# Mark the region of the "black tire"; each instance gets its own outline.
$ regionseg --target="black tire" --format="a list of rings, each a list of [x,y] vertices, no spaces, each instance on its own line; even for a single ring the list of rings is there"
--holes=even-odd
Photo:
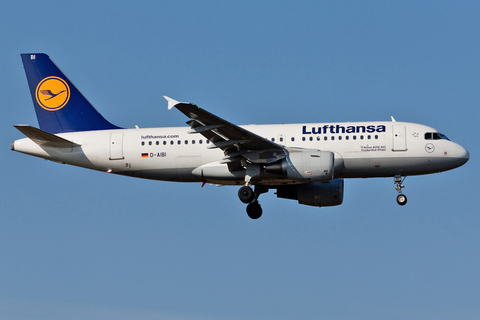
[[[251,187],[247,186],[244,186],[239,189],[238,194],[239,199],[244,203],[250,203],[254,200],[255,196],[253,191]]]
[[[250,203],[247,207],[247,212],[248,216],[252,219],[256,219],[260,218],[263,212],[263,211],[259,203],[255,201],[255,202]]]
[[[406,204],[407,202],[407,197],[405,195],[401,194],[400,193],[397,197],[397,203],[402,206]]]

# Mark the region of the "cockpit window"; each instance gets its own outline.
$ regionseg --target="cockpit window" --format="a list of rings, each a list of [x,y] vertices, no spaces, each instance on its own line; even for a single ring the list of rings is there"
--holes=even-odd
[[[440,138],[440,139],[444,139],[450,141],[446,136],[440,133],[437,133]]]
[[[429,132],[425,133],[425,140],[439,140],[443,139],[445,140],[449,140],[446,136],[440,133],[436,132]]]

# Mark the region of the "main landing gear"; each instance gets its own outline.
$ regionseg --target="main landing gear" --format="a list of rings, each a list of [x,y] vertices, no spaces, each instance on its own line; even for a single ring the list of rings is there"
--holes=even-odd
[[[397,203],[402,206],[406,204],[407,202],[407,197],[403,194],[402,193],[402,188],[404,188],[403,182],[406,177],[402,179],[402,177],[401,175],[397,175],[394,177],[394,181],[396,185],[395,189],[396,189],[398,193],[397,198]]]
[[[268,192],[268,188],[263,187],[259,186],[255,186],[255,191],[253,191],[251,187],[247,185],[240,188],[238,192],[239,199],[244,203],[248,203],[246,210],[248,215],[252,219],[256,219],[260,218],[263,212],[262,208],[258,202],[258,198],[261,193]]]

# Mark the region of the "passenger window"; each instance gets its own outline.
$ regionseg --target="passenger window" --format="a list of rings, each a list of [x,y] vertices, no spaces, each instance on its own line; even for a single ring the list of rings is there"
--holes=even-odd
[[[291,141],[294,142],[295,140],[295,138],[293,137],[291,137]]]
[[[209,144],[211,142],[208,140],[206,140],[206,144]]]
[[[283,137],[280,137],[279,140],[281,142],[283,142]]]
[[[319,136],[317,136],[317,141],[320,141],[321,139],[321,137]]]
[[[310,137],[309,140],[312,141],[313,141],[313,137]]]
[[[185,140],[185,144],[188,144],[188,140]]]
[[[328,136],[324,136],[324,139],[326,142],[328,138],[326,137]]]
[[[370,141],[371,137],[369,134],[367,137]]]
[[[156,145],[159,145],[159,141],[156,141]]]
[[[275,138],[271,138],[271,141],[274,142],[275,142]]]
[[[342,136],[339,136],[338,139],[341,140],[342,140]]]
[[[149,145],[151,146],[152,145],[152,141],[149,141]]]
[[[333,136],[332,135],[331,140],[335,140],[335,137]]]
[[[354,134],[353,139],[354,140],[356,140],[356,136]]]
[[[141,145],[144,146],[145,144],[144,140],[143,142],[142,140]]]
[[[302,137],[302,141],[305,141],[305,137]]]
[[[177,144],[180,145],[181,143],[180,139],[179,141],[178,139]]]
[[[199,144],[202,144],[203,142],[204,141],[200,139],[199,142]]]
[[[375,135],[375,139],[378,139],[378,135]]]
[[[349,140],[349,136],[346,136],[345,139],[348,140]]]
[[[361,134],[360,139],[363,140],[364,138],[363,134],[362,136]]]
[[[163,145],[166,145],[168,143],[165,141],[163,141]]]
[[[173,145],[174,143],[173,139],[172,141],[171,139],[170,144]]]
[[[192,140],[192,144],[195,144],[195,140]]]

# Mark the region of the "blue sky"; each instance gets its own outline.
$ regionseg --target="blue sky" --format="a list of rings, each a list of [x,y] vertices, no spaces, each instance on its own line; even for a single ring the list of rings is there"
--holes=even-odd
[[[478,141],[480,84],[480,4],[476,1],[368,1],[303,2],[279,1],[76,1],[3,1],[0,5],[1,74],[0,151],[3,167],[0,190],[0,317],[4,319],[241,319],[478,319],[480,312],[480,219],[478,213]],[[277,199],[272,191],[260,198],[265,213],[258,221],[249,220],[234,188],[150,181],[105,174],[45,161],[9,151],[11,142],[24,136],[11,125],[16,123],[38,126],[19,53],[46,52],[108,121],[123,127],[185,126],[186,117],[176,110],[168,111],[163,95],[196,104],[236,124],[253,124],[390,120],[415,122],[433,126],[469,150],[472,159],[464,166],[449,172],[405,179],[406,207],[396,205],[393,178],[346,180],[344,205],[330,208],[301,207],[294,201]]]

